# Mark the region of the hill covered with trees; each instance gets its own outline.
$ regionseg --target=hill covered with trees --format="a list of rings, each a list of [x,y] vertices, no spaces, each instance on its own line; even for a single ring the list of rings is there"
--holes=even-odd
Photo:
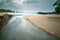
[[[4,9],[0,9],[0,12],[15,12],[15,11]]]

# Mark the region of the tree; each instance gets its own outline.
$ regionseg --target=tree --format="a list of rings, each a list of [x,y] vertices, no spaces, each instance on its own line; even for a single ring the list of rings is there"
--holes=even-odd
[[[55,11],[56,13],[60,13],[60,0],[58,0],[52,5],[55,6]]]

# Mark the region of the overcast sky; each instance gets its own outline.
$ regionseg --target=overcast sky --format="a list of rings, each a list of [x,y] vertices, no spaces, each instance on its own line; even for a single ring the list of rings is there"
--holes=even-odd
[[[36,11],[45,12],[49,12],[54,11],[53,3],[57,0],[0,0],[0,8],[9,9],[11,9],[16,11],[25,12],[38,12]]]

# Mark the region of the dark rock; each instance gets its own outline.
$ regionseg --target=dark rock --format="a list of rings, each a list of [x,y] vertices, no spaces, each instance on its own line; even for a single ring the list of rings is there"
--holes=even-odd
[[[6,25],[11,17],[13,16],[6,14],[2,16],[0,16],[0,29],[1,31],[2,27]]]

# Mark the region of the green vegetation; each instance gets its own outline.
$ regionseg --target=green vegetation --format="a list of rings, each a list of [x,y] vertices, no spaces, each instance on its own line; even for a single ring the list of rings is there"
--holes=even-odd
[[[56,13],[60,13],[60,0],[58,0],[52,5],[55,6],[55,11]]]
[[[0,12],[15,12],[11,10],[1,9],[0,9]]]
[[[36,13],[39,14],[60,14],[60,0],[56,0],[56,1],[53,5],[55,8],[55,12],[49,12],[47,13],[43,12],[45,13],[41,12]]]
[[[54,12],[39,12],[36,14],[57,14]]]

